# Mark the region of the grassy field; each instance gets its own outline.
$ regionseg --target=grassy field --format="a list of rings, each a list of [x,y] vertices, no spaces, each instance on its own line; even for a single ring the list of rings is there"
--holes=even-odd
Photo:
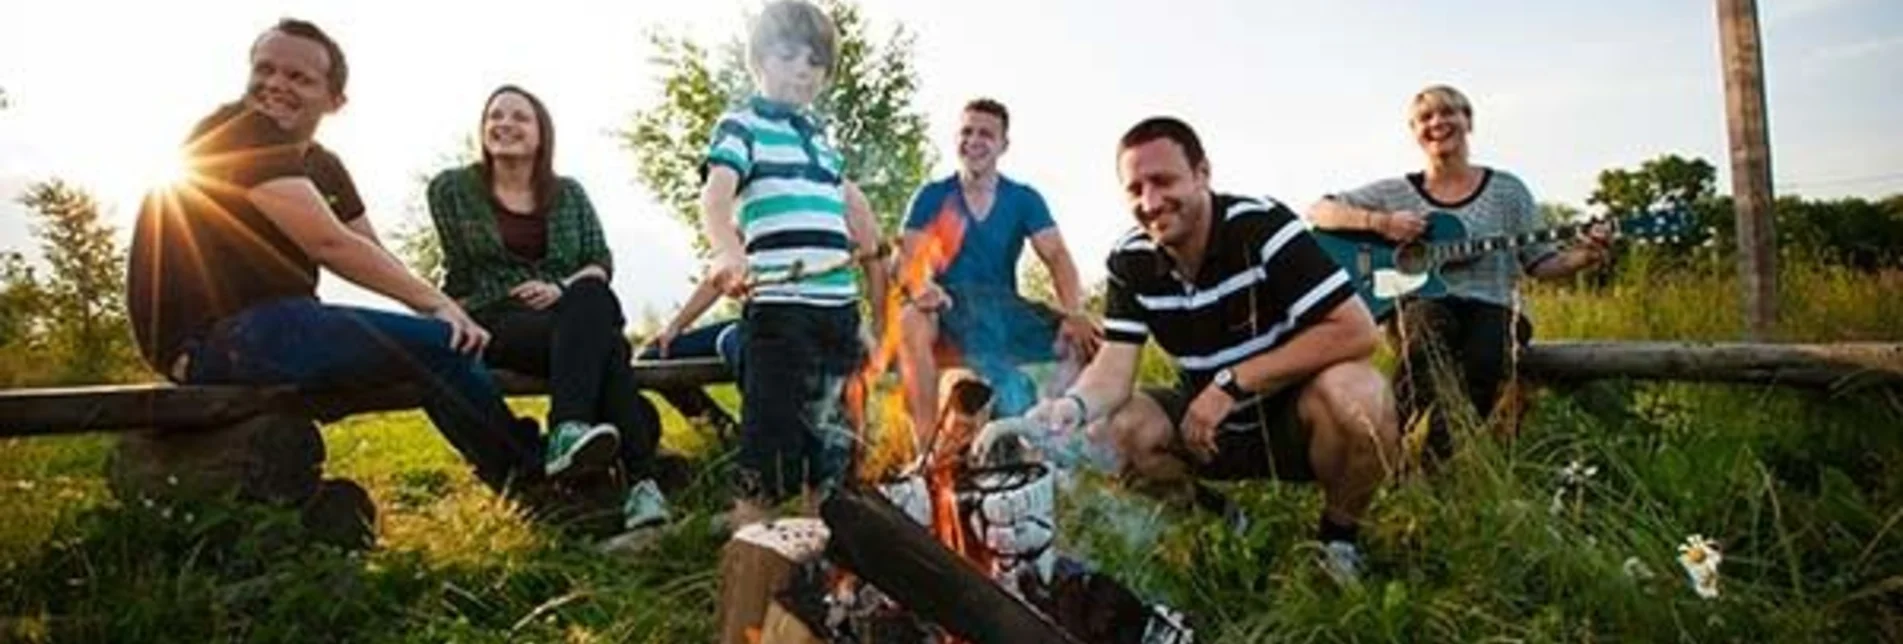
[[[1065,549],[1099,563],[1148,596],[1191,612],[1205,641],[1900,641],[1903,630],[1903,404],[1882,391],[1831,395],[1762,388],[1606,382],[1570,391],[1538,391],[1523,434],[1513,442],[1490,440],[1471,426],[1450,468],[1392,486],[1378,498],[1366,537],[1372,570],[1362,586],[1339,589],[1321,576],[1309,541],[1320,499],[1312,488],[1255,482],[1228,487],[1255,519],[1245,533],[1089,480],[1063,502]],[[130,507],[111,498],[99,476],[109,440],[92,436],[0,442],[0,641],[393,641],[700,642],[710,640],[718,546],[706,518],[722,507],[718,482],[724,453],[679,417],[668,417],[667,446],[700,457],[703,474],[678,501],[684,524],[638,559],[597,554],[580,541],[524,521],[475,482],[419,413],[356,417],[325,429],[330,473],[364,483],[382,511],[378,548],[365,554],[273,546],[271,517],[229,547],[207,547],[203,537],[240,518],[225,511]],[[1534,290],[1532,312],[1542,338],[1736,338],[1736,287],[1715,266],[1705,275],[1656,276],[1641,262],[1629,262],[1617,284],[1597,293],[1549,285]],[[1783,278],[1784,340],[1903,339],[1903,280],[1800,265]],[[1720,595],[1707,600],[1692,592],[1676,548],[1694,533],[1714,540],[1722,552]],[[1572,462],[1595,473],[1575,480],[1563,473]],[[539,412],[540,399],[512,401],[523,412]]]

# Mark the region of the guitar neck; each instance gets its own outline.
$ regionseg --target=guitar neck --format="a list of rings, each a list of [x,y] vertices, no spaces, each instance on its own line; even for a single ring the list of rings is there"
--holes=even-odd
[[[1530,232],[1511,235],[1500,235],[1438,243],[1430,245],[1430,255],[1438,260],[1475,256],[1498,250],[1513,250],[1524,246],[1568,239],[1575,236],[1589,224],[1569,224]]]

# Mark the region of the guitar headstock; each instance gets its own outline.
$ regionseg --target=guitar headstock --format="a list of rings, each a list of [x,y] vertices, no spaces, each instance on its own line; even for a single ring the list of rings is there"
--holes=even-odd
[[[1659,242],[1674,243],[1693,236],[1699,232],[1695,215],[1685,208],[1665,208],[1621,216],[1613,222],[1614,236],[1645,242]],[[1598,218],[1603,221],[1607,218]]]

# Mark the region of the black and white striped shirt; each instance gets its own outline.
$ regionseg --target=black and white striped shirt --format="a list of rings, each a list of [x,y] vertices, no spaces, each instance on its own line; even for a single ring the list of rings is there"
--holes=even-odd
[[[1152,336],[1175,361],[1181,381],[1193,392],[1204,387],[1216,371],[1277,347],[1318,320],[1354,293],[1346,273],[1320,249],[1297,214],[1280,203],[1217,193],[1211,196],[1213,220],[1203,265],[1193,282],[1182,279],[1173,260],[1138,227],[1121,237],[1108,259],[1109,280],[1104,327],[1108,341],[1141,344]]]

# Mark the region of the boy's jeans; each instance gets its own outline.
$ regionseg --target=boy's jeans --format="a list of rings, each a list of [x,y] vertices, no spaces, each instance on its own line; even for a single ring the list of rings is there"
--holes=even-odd
[[[865,357],[859,334],[859,314],[856,306],[824,307],[793,304],[749,303],[744,310],[740,344],[743,355],[741,443],[738,466],[738,496],[771,505],[798,494],[803,483],[820,490],[835,483],[845,472],[854,436],[844,412],[842,393],[847,380],[860,368]]]
[[[219,322],[200,337],[187,341],[185,351],[190,359],[184,382],[196,384],[296,385],[305,390],[325,390],[371,388],[406,382],[419,383],[424,395],[423,408],[438,430],[474,466],[478,477],[491,488],[501,492],[510,482],[540,475],[542,441],[532,422],[518,422],[504,402],[498,388],[476,356],[459,353],[449,346],[449,326],[439,320],[352,307],[325,305],[312,298],[287,298],[255,305]]]

